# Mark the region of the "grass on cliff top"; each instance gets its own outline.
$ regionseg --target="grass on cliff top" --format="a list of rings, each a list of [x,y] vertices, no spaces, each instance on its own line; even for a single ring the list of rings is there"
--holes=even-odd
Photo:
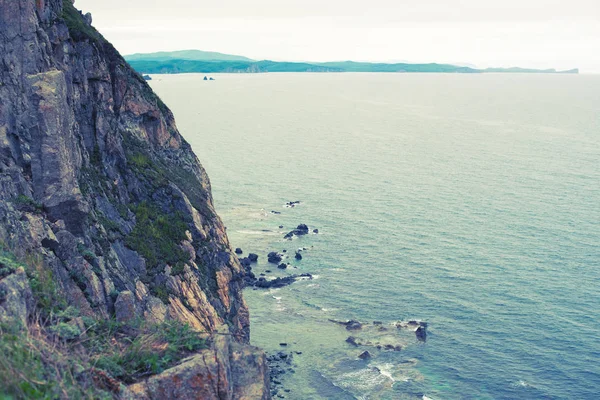
[[[82,41],[88,39],[95,42],[103,41],[103,38],[97,30],[86,23],[81,14],[75,7],[70,0],[63,0],[63,9],[61,17],[65,22],[69,30],[70,34],[75,41]]]
[[[170,321],[159,324],[147,323],[140,321],[126,325],[117,322],[113,319],[99,320],[80,316],[80,311],[67,305],[54,281],[52,274],[45,268],[41,258],[30,256],[19,260],[0,243],[0,279],[4,279],[21,267],[25,268],[36,303],[36,307],[26,328],[17,323],[0,325],[0,399],[110,399],[117,398],[122,383],[131,383],[174,366],[183,358],[206,347],[206,340],[187,325],[177,321]]]
[[[91,357],[91,361],[94,366],[105,371],[115,378],[126,383],[132,383],[151,375],[160,373],[190,354],[206,347],[206,341],[187,325],[175,321],[171,321],[156,325],[130,327],[111,321],[103,321],[87,335],[91,338],[84,344],[96,354]]]
[[[187,325],[174,321],[151,325],[129,327],[111,320],[98,321],[86,320],[86,332],[73,328],[78,334],[67,340],[37,322],[32,321],[26,331],[0,324],[0,399],[116,399],[122,385],[133,383],[149,376],[163,372],[191,354],[207,347],[206,341]]]

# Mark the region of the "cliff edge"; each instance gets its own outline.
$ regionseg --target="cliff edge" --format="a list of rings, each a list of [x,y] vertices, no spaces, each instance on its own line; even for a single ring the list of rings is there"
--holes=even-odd
[[[209,179],[193,151],[177,130],[172,113],[102,35],[91,26],[91,16],[81,14],[70,0],[0,0],[0,347],[5,357],[0,362],[1,394],[19,398],[128,398],[269,399],[268,376],[264,353],[248,345],[250,317],[241,292],[244,272],[230,247],[223,224],[214,210]]]

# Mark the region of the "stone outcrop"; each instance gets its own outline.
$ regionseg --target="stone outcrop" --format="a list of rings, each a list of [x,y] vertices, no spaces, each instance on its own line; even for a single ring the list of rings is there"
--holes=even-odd
[[[245,272],[231,248],[223,224],[214,209],[209,178],[189,145],[178,132],[172,113],[153,92],[147,83],[91,25],[91,17],[78,12],[70,0],[0,0],[0,248],[23,260],[34,258],[56,285],[61,297],[84,317],[100,319],[116,318],[121,322],[137,319],[159,323],[171,320],[182,321],[198,331],[212,333],[224,328],[232,334],[230,355],[222,359],[222,367],[231,373],[218,398],[246,398],[235,383],[237,373],[252,364],[227,364],[239,354],[260,359],[262,352],[246,345],[249,338],[249,315],[241,291]],[[22,305],[30,301],[27,286],[20,285],[26,274],[17,271],[1,280],[12,298],[0,306],[0,318],[28,319]],[[256,391],[269,392],[260,376],[262,367],[258,366]],[[190,374],[205,374],[194,365]]]
[[[269,376],[265,354],[251,347],[241,345],[226,335],[217,335],[211,349],[205,350],[185,360],[179,365],[144,381],[129,386],[122,397],[126,399],[158,400],[169,399],[178,399],[201,400],[208,399],[231,400],[258,400],[271,398],[263,389],[269,385]]]
[[[24,269],[20,268],[0,281],[0,323],[5,324],[14,324],[18,328],[25,327],[33,307],[33,296]]]

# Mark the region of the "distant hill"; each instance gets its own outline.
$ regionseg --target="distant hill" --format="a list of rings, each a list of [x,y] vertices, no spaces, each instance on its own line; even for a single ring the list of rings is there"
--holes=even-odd
[[[573,74],[579,74],[579,69],[575,68],[570,70],[558,71],[555,69],[546,69],[542,70],[536,69],[530,69],[515,67],[509,68],[488,68],[482,71],[484,72],[497,73],[550,73]]]
[[[183,50],[185,51],[162,52],[143,54],[135,54],[124,57],[132,67],[142,74],[187,73],[255,73],[278,72],[356,72],[435,73],[546,73],[578,73],[577,69],[566,71],[525,69],[521,68],[490,68],[483,70],[470,67],[447,64],[429,63],[414,64],[408,63],[373,63],[348,61],[319,63],[307,62],[282,62],[266,60],[257,61],[241,56],[195,50]]]
[[[196,50],[182,50],[180,51],[147,53],[139,53],[123,57],[128,61],[136,61],[147,60],[162,61],[178,59],[179,60],[213,61],[254,61],[246,57],[215,52],[211,52]]]

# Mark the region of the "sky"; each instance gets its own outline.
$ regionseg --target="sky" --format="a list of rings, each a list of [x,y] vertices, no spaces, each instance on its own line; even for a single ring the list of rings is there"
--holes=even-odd
[[[94,26],[124,54],[193,49],[241,55],[260,60],[313,61],[438,62],[485,67],[580,68],[582,72],[600,73],[600,0],[281,0],[173,0],[163,1],[141,0],[76,0],[75,6],[83,11],[92,13]]]

